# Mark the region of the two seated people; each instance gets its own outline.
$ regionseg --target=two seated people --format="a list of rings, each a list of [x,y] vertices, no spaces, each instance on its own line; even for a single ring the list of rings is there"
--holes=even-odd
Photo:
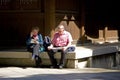
[[[67,52],[72,50],[73,52],[75,49],[75,47],[70,47],[73,40],[71,34],[69,32],[65,31],[65,29],[63,25],[59,25],[58,28],[57,32],[55,33],[53,39],[51,40],[51,44],[48,44],[48,46],[46,46],[47,52],[50,59],[52,66],[51,64],[51,68],[60,68],[60,69],[64,67],[65,66],[65,62],[66,58],[65,60],[66,56],[65,58]],[[42,62],[40,56],[39,57],[40,49],[42,49],[42,48],[44,44],[44,42],[41,34],[39,34],[39,28],[37,27],[33,27],[31,32],[27,38],[26,42],[27,46],[27,50],[31,52],[32,52],[32,60],[35,60],[37,68],[38,67],[40,67]],[[54,56],[54,55],[56,52],[60,52],[61,53],[61,57],[59,62],[58,64]]]

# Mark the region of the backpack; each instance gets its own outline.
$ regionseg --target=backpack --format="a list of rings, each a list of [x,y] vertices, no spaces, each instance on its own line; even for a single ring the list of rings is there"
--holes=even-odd
[[[52,45],[51,44],[51,38],[49,36],[45,36],[44,38],[44,42],[43,45],[45,49],[45,51],[48,51],[48,46]]]

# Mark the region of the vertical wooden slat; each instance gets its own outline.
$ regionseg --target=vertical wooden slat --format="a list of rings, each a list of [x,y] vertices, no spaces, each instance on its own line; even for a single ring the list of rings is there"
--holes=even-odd
[[[49,36],[53,37],[53,36],[55,29],[55,0],[45,0],[45,35],[49,35]]]
[[[81,42],[83,46],[85,39],[85,28],[84,30],[85,24],[85,9],[84,0],[82,0],[81,4],[82,2],[81,6],[82,4],[81,11],[81,30],[80,28],[81,32],[80,30],[81,34]]]

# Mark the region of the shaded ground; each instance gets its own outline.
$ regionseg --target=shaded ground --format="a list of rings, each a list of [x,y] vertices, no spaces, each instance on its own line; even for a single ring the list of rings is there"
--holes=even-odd
[[[120,78],[120,69],[119,71],[117,70],[113,70],[103,69],[95,68],[91,69],[93,68],[79,69],[58,69],[42,68],[34,68],[30,67],[26,68],[16,67],[1,67],[0,70],[0,80],[119,80]]]

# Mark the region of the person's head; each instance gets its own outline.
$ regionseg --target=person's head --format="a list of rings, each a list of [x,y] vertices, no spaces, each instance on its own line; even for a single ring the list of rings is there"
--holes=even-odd
[[[59,25],[58,28],[58,32],[59,34],[63,34],[63,33],[65,29],[63,25]]]
[[[33,27],[31,31],[33,35],[37,35],[39,31],[39,27]]]

